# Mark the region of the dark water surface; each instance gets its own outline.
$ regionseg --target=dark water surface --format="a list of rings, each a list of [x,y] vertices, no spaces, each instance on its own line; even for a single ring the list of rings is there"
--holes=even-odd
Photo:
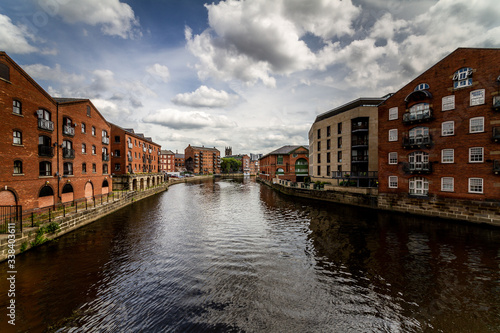
[[[222,180],[175,185],[167,192],[138,202],[114,214],[16,258],[17,278],[17,317],[15,329],[6,323],[7,289],[7,263],[0,264],[0,332],[42,332],[48,330],[63,332],[500,332],[500,229],[452,223],[385,213],[327,203],[320,203],[283,196],[250,180],[240,181]]]

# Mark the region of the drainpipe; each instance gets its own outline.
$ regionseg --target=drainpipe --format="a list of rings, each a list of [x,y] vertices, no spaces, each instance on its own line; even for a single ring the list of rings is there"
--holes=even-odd
[[[61,177],[60,173],[59,156],[59,110],[59,103],[56,102],[56,113],[57,127],[56,125],[57,135],[56,153],[57,159],[57,167],[56,171],[57,179],[57,195],[59,200],[58,203],[62,201],[62,199],[60,193],[60,183]]]

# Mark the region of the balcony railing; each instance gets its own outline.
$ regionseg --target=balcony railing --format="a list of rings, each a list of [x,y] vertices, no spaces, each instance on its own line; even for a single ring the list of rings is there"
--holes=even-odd
[[[53,157],[54,155],[54,148],[51,146],[42,145],[38,145],[38,154],[39,156],[48,157]]]
[[[432,173],[432,163],[430,162],[423,162],[419,163],[404,163],[403,167],[403,171],[407,173],[416,174],[428,174]]]
[[[420,110],[417,112],[412,113],[410,112],[406,112],[403,116],[403,123],[406,124],[411,124],[425,122],[431,121],[433,118],[433,113],[431,108],[427,108],[429,109]]]
[[[500,127],[494,127],[493,130],[492,138],[494,142],[498,143],[499,141],[500,143]]]
[[[368,162],[368,155],[355,155],[357,156],[352,156],[351,158],[351,162]]]
[[[360,147],[364,147],[368,146],[368,140],[352,140],[352,142],[351,144],[352,148]]]
[[[65,135],[74,136],[75,134],[75,130],[72,126],[68,125],[64,125],[63,128],[63,134]]]
[[[63,149],[63,158],[71,159],[75,158],[75,151],[74,149],[64,148]]]
[[[109,137],[102,137],[102,143],[105,144],[109,144]]]
[[[38,128],[50,131],[53,131],[54,129],[54,124],[52,121],[40,118],[38,118]]]
[[[403,142],[402,144],[403,148],[408,149],[413,149],[422,148],[424,147],[429,148],[432,144],[432,139],[431,135],[427,134],[429,135],[418,135],[413,137],[409,137],[407,136],[403,137]]]
[[[495,175],[500,175],[500,160],[494,160],[493,163],[493,171]]]
[[[368,123],[363,123],[359,124],[352,124],[351,132],[357,131],[364,130],[368,130],[369,126]]]
[[[110,157],[109,154],[107,154],[103,153],[102,156],[102,161],[107,161],[105,162],[109,161]]]

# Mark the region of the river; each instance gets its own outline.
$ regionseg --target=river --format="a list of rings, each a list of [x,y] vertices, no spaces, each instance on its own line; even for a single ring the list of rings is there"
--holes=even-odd
[[[214,180],[174,185],[166,192],[143,200],[16,258],[16,327],[8,325],[6,313],[8,284],[6,263],[1,263],[0,282],[0,332],[339,332],[500,332],[500,229],[396,214],[284,196],[251,179],[239,180]]]

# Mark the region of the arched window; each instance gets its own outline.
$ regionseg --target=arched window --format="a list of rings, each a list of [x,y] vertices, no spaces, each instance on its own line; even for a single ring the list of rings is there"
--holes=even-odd
[[[454,86],[455,89],[470,86],[472,85],[472,75],[473,71],[472,68],[462,68],[455,72],[453,76]]]
[[[103,174],[108,174],[108,164],[103,164]]]
[[[53,148],[51,144],[51,138],[47,136],[41,135],[40,137],[39,135],[38,150],[39,156],[42,156],[51,157],[54,155],[53,152]]]
[[[21,115],[22,113],[22,106],[21,102],[17,100],[13,100],[13,113]]]
[[[73,126],[72,120],[68,117],[64,117],[63,120],[63,134],[65,135],[74,136],[75,134],[75,130]]]
[[[409,143],[412,144],[424,144],[429,142],[429,128],[427,127],[415,127],[409,131]]]
[[[54,194],[53,190],[50,186],[46,185],[47,186],[42,187],[41,191],[40,189],[39,197],[53,196]]]
[[[38,127],[45,130],[52,131],[54,130],[54,124],[51,120],[51,113],[48,111],[44,109],[41,109],[37,110],[38,123]]]
[[[71,193],[73,192],[73,188],[71,184],[65,184],[62,190],[63,195],[64,194],[67,193]]]
[[[284,175],[284,169],[282,168],[278,168],[276,171],[276,175]]]
[[[427,179],[422,177],[414,177],[409,180],[409,194],[413,195],[426,196],[428,193],[429,184]]]
[[[95,155],[96,155],[96,146],[94,145],[92,145],[92,154]]]
[[[82,163],[82,173],[86,173],[87,172],[87,168],[86,163]]]
[[[42,176],[51,176],[51,162],[45,161],[43,161],[39,163],[39,175]]]
[[[12,173],[17,174],[21,174],[23,173],[23,169],[22,162],[23,161],[18,160],[14,161],[14,172]]]
[[[21,131],[15,130],[13,132],[13,144],[20,145],[22,145],[22,135]]]
[[[408,154],[408,158],[409,164],[409,168],[410,172],[419,171],[429,171],[430,169],[429,158],[429,154],[425,152],[419,151]]]
[[[415,88],[414,91],[424,90],[429,89],[429,85],[426,83],[420,83],[422,84],[418,84]]]
[[[62,146],[63,148],[63,158],[74,158],[75,156],[75,152],[73,148],[72,143],[70,140],[63,140]]]
[[[86,154],[86,144],[84,143],[82,143],[82,154]]]
[[[102,184],[102,187],[109,187],[109,184],[107,180],[105,179]]]

